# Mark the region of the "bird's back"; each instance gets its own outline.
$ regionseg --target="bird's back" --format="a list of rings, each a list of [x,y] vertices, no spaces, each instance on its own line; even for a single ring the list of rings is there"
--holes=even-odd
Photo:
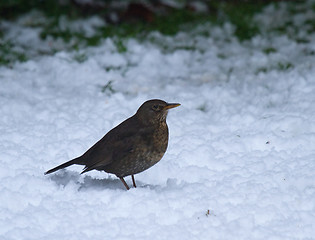
[[[145,126],[138,120],[136,115],[134,115],[117,126],[110,131],[100,140],[81,156],[84,160],[85,166],[83,173],[94,169],[99,170],[103,170],[109,173],[115,174],[119,177],[123,177],[141,172],[152,166],[160,160],[164,154],[166,150],[168,142],[168,129],[165,121],[160,127],[152,126]]]

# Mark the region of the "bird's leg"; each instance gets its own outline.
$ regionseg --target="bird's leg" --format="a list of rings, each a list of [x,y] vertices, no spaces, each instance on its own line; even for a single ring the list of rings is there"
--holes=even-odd
[[[131,175],[133,183],[133,185],[136,189],[136,185],[134,175]]]
[[[120,179],[128,191],[130,188],[129,187],[123,178],[124,177],[120,177]]]

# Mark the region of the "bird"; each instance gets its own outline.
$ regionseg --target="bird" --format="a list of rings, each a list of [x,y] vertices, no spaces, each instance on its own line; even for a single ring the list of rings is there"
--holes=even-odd
[[[151,167],[161,160],[168,146],[169,133],[166,119],[169,109],[180,106],[180,103],[168,103],[159,99],[153,99],[145,102],[141,105],[135,114],[118,125],[111,130],[83,154],[79,157],[75,158],[45,172],[45,175],[75,164],[84,166],[83,170],[81,174],[94,170],[104,171],[111,174],[115,174],[121,181],[128,191],[130,188],[123,178],[131,175],[133,185],[136,189],[136,185],[134,175],[144,171]]]

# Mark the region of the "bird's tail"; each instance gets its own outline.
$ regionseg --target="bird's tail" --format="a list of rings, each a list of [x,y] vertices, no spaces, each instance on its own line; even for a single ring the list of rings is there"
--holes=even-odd
[[[84,165],[84,164],[79,156],[78,158],[76,158],[67,162],[64,163],[54,168],[49,170],[46,173],[45,171],[45,175],[48,174],[52,173],[60,169],[61,169],[65,168],[74,164]]]

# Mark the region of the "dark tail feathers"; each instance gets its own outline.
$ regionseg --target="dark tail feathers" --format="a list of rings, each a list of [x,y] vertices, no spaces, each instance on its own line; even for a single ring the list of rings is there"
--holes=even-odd
[[[65,168],[74,164],[84,165],[81,160],[80,157],[79,157],[64,163],[54,168],[49,170],[46,173],[45,171],[45,175],[48,174],[52,173],[60,169],[61,169]]]

